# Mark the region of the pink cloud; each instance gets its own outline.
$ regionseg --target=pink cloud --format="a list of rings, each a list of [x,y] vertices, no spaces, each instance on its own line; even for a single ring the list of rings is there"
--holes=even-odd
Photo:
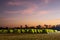
[[[48,11],[46,10],[41,10],[36,13],[43,15],[41,14],[48,14]]]
[[[20,3],[16,2],[8,2],[8,5],[20,5]]]
[[[16,11],[4,11],[4,13],[14,14],[19,13],[20,13],[20,10]]]
[[[34,4],[32,2],[22,1],[16,0],[12,0],[14,1],[11,1],[7,3],[8,5],[17,6],[25,4],[25,5],[28,4],[30,5],[31,3]],[[44,4],[49,4],[47,3],[51,0],[41,0],[41,3]],[[40,0],[36,0],[38,1]]]
[[[6,4],[13,6],[17,6],[22,5],[27,3],[25,2],[11,2],[13,1],[9,2]]]
[[[24,5],[28,5],[32,4],[32,2],[22,1],[12,0],[14,1],[10,1],[6,4],[9,6],[9,5],[12,6],[17,6]]]
[[[38,7],[35,5],[31,5],[30,7],[22,11],[23,14],[31,14],[35,12],[35,11]]]
[[[14,14],[19,14],[17,13],[22,14],[34,14],[35,13],[35,9],[34,11],[35,8],[29,8],[24,10],[12,11],[5,11],[5,13]],[[41,11],[36,12],[36,14],[42,14],[40,15],[47,14],[48,14],[48,11],[43,10]]]
[[[49,0],[45,0],[45,4],[48,4]]]
[[[43,5],[47,5],[48,3],[52,3],[54,1],[52,0],[41,0],[41,2]]]
[[[26,14],[33,14],[31,13],[35,12],[35,10],[39,7],[34,4],[31,4],[27,7],[29,8],[27,8],[23,10],[22,10],[10,11],[6,10],[5,13],[9,13],[12,14],[10,13],[17,14],[15,13]]]
[[[9,14],[14,13],[12,14],[16,13],[14,14],[18,13],[23,14],[32,14],[36,12],[36,14],[38,13],[39,15],[39,13],[42,14],[47,14],[49,12],[44,10],[40,11],[37,12],[34,10],[38,10],[36,9],[41,8],[35,4],[34,4],[27,2],[19,2],[21,1],[17,2],[15,1],[13,2],[8,2],[9,5],[16,6],[14,5],[18,6],[19,5],[28,4],[26,9],[22,10],[12,11],[5,11],[5,13],[11,13]],[[44,0],[46,1],[48,0]]]

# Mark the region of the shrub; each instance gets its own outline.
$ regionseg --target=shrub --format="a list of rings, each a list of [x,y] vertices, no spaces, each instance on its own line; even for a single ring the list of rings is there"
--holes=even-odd
[[[14,33],[17,33],[17,29],[14,29]]]
[[[30,29],[32,30],[29,32],[34,33],[35,32],[34,29]]]
[[[37,33],[37,29],[34,29],[34,33]]]
[[[27,33],[30,33],[30,29],[25,29],[26,34]]]
[[[3,33],[8,33],[8,31],[9,30],[5,29],[4,28]]]
[[[21,33],[21,30],[19,29],[16,30],[18,31],[16,32]]]
[[[0,33],[4,32],[2,31],[4,30],[0,29]]]
[[[46,29],[47,33],[53,33],[55,31],[52,29]]]
[[[40,33],[44,32],[40,29],[37,29],[38,34],[39,33]]]
[[[54,32],[57,32],[57,30],[54,30]]]
[[[42,32],[43,33],[47,33],[47,30],[43,29]]]
[[[49,28],[49,32],[54,32],[54,30],[50,29]]]
[[[13,29],[9,29],[9,33],[13,33],[15,31]]]
[[[26,32],[25,29],[22,29],[21,32],[24,33]]]

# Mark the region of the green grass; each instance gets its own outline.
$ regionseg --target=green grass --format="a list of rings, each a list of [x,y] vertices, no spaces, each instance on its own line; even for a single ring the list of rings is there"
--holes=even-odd
[[[60,40],[60,34],[0,34],[0,40]]]

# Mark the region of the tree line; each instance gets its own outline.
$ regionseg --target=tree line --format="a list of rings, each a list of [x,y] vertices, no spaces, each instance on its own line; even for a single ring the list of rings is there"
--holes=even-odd
[[[36,27],[34,26],[30,26],[30,27],[27,25],[26,24],[24,28],[22,25],[20,27],[16,27],[10,28],[13,29],[52,29],[60,31],[60,25],[56,25],[50,26],[52,25],[47,25],[45,24],[43,28],[41,25],[37,25]],[[0,29],[10,29],[9,27],[0,27]]]

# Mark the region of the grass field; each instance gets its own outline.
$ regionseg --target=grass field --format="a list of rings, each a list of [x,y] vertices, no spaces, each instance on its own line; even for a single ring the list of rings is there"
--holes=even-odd
[[[60,40],[60,34],[0,34],[0,40]]]

